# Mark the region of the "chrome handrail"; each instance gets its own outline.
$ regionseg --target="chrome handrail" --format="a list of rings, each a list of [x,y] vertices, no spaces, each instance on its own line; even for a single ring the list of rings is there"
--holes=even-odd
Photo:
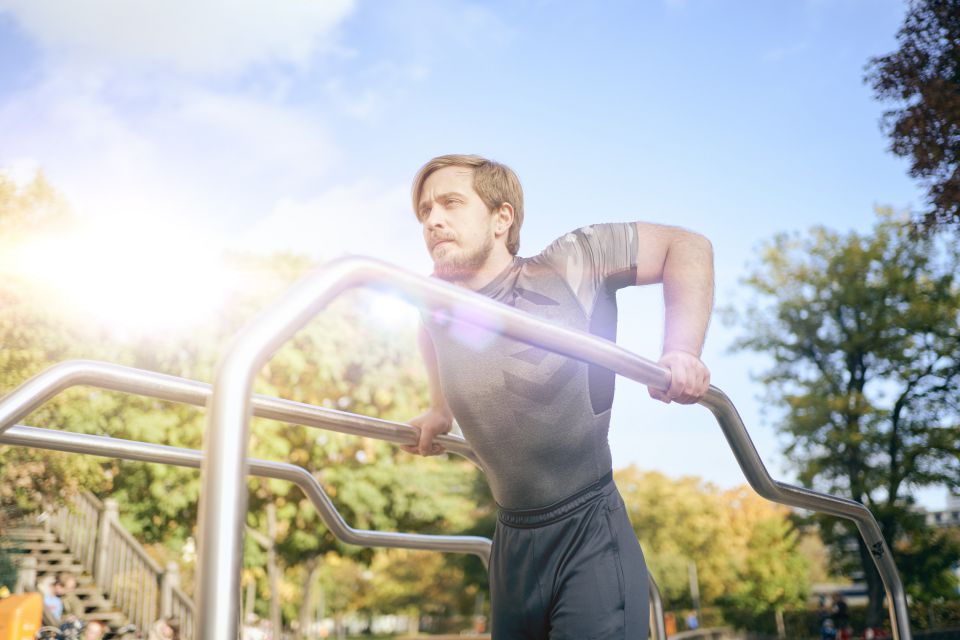
[[[478,536],[459,536],[386,532],[356,529],[347,524],[317,479],[307,469],[291,464],[250,458],[247,462],[251,475],[288,481],[299,486],[317,509],[325,525],[341,541],[359,546],[386,547],[431,550],[452,553],[469,553],[477,556],[488,566],[491,544],[490,539]],[[0,435],[0,443],[75,453],[96,455],[194,468],[201,468],[202,451],[87,434],[81,434],[15,424]]]
[[[592,363],[662,391],[669,387],[670,371],[596,336],[548,322],[471,291],[368,258],[348,257],[334,260],[305,277],[239,333],[218,365],[203,446],[204,455],[201,473],[197,636],[211,640],[234,640],[238,631],[232,596],[240,590],[239,565],[247,498],[244,481],[254,378],[274,353],[343,290],[364,284],[389,288],[402,294],[421,308],[442,313],[452,322],[463,322],[586,362]],[[732,402],[713,385],[701,403],[713,411],[749,483],[761,495],[775,502],[820,511],[853,520],[871,551],[888,595],[894,640],[911,640],[905,594],[889,549],[871,512],[862,504],[774,481],[764,466]]]
[[[212,384],[106,362],[87,360],[69,360],[54,365],[25,381],[0,400],[0,434],[66,389],[83,385],[204,407],[212,394]],[[410,425],[336,410],[269,396],[256,394],[252,402],[254,416],[361,436],[370,437],[398,444],[416,445],[418,441],[418,430]],[[482,468],[473,450],[461,436],[443,435],[436,439],[444,448],[465,458]]]
[[[56,364],[25,381],[0,400],[0,440],[7,429],[67,389],[78,386],[88,386],[204,407],[212,393],[212,386],[206,383],[107,362],[88,360],[71,360]],[[257,394],[252,398],[253,414],[260,417],[348,434],[378,439],[397,444],[417,444],[419,432],[411,425],[316,406],[279,398]],[[446,449],[471,461],[483,472],[482,466],[469,444],[460,436],[442,435],[434,439]],[[654,578],[648,573],[657,640],[665,640],[665,626],[661,596]]]

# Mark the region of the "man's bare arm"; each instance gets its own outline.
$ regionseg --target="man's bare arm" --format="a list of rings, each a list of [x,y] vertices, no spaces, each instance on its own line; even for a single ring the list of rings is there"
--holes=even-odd
[[[675,401],[687,404],[696,402],[703,397],[709,386],[709,372],[700,359],[713,304],[714,283],[713,254],[711,243],[704,236],[674,227],[637,222],[636,226],[638,234],[637,285],[663,282],[665,313],[664,345],[659,364],[670,369],[672,376],[670,388],[665,392],[650,389],[650,396],[665,402]]]
[[[402,449],[410,453],[418,453],[422,455],[436,455],[444,452],[443,447],[432,442],[435,436],[448,433],[452,427],[453,416],[442,390],[440,380],[435,348],[425,327],[421,324],[418,333],[418,343],[427,373],[430,399],[430,406],[427,412],[413,419],[408,423],[420,429],[420,440],[418,446],[406,445],[400,445]]]

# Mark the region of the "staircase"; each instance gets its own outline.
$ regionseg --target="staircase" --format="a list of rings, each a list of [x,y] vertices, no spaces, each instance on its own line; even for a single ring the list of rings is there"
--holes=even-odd
[[[173,617],[180,622],[180,639],[193,640],[194,605],[190,597],[180,589],[178,567],[174,562],[162,569],[119,522],[117,502],[111,500],[101,501],[88,492],[82,492],[51,514],[44,514],[34,522],[7,529],[0,538],[0,544],[9,551],[19,567],[18,590],[35,591],[40,582],[66,570],[77,576],[78,586],[75,594],[82,604],[87,619],[101,620],[114,627],[132,622],[144,634],[159,617]]]
[[[78,585],[74,594],[84,606],[81,614],[84,619],[97,619],[116,627],[127,623],[128,619],[102,592],[95,583],[91,574],[77,560],[66,544],[60,541],[57,536],[41,527],[25,525],[9,529],[4,532],[3,546],[12,556],[18,566],[21,584],[28,590],[33,590],[46,580],[52,580],[60,571],[69,571],[76,576]]]

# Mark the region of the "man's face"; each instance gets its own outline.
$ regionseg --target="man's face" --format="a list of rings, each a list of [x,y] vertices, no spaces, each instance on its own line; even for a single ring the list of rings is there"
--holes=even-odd
[[[468,279],[482,267],[492,252],[494,245],[494,217],[473,187],[473,170],[468,167],[443,167],[432,173],[424,183],[418,205],[418,217],[422,223],[425,242],[435,266],[435,275],[446,280],[455,281]]]

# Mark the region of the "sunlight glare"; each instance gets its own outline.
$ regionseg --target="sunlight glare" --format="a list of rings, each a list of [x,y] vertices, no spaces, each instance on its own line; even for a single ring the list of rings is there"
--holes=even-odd
[[[216,313],[232,286],[232,278],[220,259],[219,251],[181,229],[173,230],[156,225],[151,228],[131,224],[121,226],[114,224],[89,225],[70,233],[39,239],[24,246],[14,248],[9,261],[17,274],[30,280],[61,304],[64,312],[91,319],[120,335],[139,335],[160,330],[181,330],[209,319]]]

